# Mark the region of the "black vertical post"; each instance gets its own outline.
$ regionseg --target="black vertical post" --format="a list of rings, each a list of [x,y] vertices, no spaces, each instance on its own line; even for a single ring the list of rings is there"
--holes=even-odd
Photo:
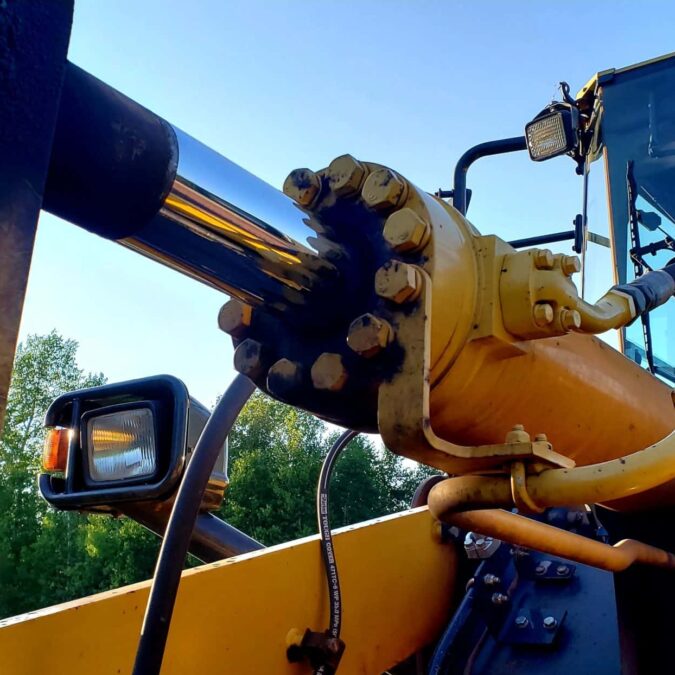
[[[5,0],[0,8],[0,430],[3,423],[8,391],[42,197],[50,158],[73,15],[73,0]]]

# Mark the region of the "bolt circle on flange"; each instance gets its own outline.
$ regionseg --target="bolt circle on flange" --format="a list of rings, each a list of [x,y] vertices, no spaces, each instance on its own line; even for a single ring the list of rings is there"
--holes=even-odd
[[[421,293],[422,278],[418,269],[411,265],[398,261],[389,261],[375,273],[375,290],[378,296],[399,304],[414,300]]]
[[[391,210],[402,204],[406,196],[407,188],[406,183],[392,171],[384,168],[375,171],[369,175],[364,184],[361,192],[364,203],[369,207],[377,211]]]
[[[534,264],[537,269],[544,270],[549,270],[553,269],[554,263],[554,257],[551,251],[547,249],[537,249],[534,253],[533,258]]]
[[[264,371],[263,353],[264,349],[263,345],[257,341],[249,338],[242,341],[235,350],[234,355],[234,368],[240,373],[254,380],[261,376]]]
[[[346,197],[358,193],[362,186],[366,175],[366,168],[359,162],[350,155],[346,154],[334,159],[327,168],[327,175],[330,188],[334,194],[340,197]]]
[[[393,339],[393,330],[388,322],[375,316],[375,315],[368,313],[359,317],[351,323],[348,333],[347,342],[348,346],[355,352],[361,356],[366,358],[370,358],[376,355],[384,349]]]
[[[282,358],[272,365],[267,374],[267,389],[275,396],[283,397],[293,393],[302,385],[302,368],[300,364],[286,358]]]
[[[310,374],[314,387],[320,390],[333,391],[339,391],[343,389],[348,379],[348,373],[343,363],[342,356],[336,353],[323,352],[317,359],[312,366]]]
[[[221,307],[218,316],[218,324],[221,330],[236,338],[241,338],[251,324],[252,318],[252,307],[234,298],[233,298]]]
[[[567,276],[571,276],[576,273],[579,273],[581,269],[581,264],[580,259],[576,256],[564,255],[561,259],[561,269],[563,273]]]
[[[320,191],[321,183],[319,176],[308,168],[300,168],[292,171],[285,180],[283,186],[283,192],[301,206],[308,207],[313,203]]]
[[[382,234],[385,240],[396,252],[415,252],[424,246],[428,240],[431,228],[416,212],[409,208],[403,208],[390,215],[385,224]]]

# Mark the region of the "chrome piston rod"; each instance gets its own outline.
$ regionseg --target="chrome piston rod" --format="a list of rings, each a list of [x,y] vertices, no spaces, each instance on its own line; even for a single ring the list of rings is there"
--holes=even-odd
[[[311,217],[281,192],[169,124],[169,123],[74,65],[68,64],[43,208],[86,229],[119,243],[247,302],[283,309],[289,306],[306,307],[311,297],[327,299],[321,291],[334,290],[339,275],[325,255],[336,244],[325,240],[320,242],[322,255],[316,250],[320,237]]]

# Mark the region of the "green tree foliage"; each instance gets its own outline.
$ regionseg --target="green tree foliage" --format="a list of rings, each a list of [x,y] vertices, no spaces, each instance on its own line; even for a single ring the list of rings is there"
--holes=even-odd
[[[105,517],[55,511],[39,495],[36,479],[40,466],[43,438],[43,418],[49,403],[66,391],[103,384],[106,380],[102,374],[88,374],[79,369],[76,361],[77,343],[53,332],[44,336],[31,336],[17,349],[2,438],[0,442],[0,616],[12,615],[144,578],[150,575],[157,549],[157,540],[132,521],[118,521]]]
[[[145,579],[151,576],[158,549],[158,540],[132,520],[54,511],[39,495],[36,482],[43,442],[42,420],[50,402],[65,391],[102,384],[106,379],[100,374],[86,374],[76,366],[77,343],[53,332],[45,336],[30,336],[17,352],[3,436],[0,442],[0,618]],[[321,462],[339,432],[331,431],[315,417],[256,393],[240,415],[230,439],[230,486],[221,513],[226,520],[268,545],[316,533],[315,492]],[[410,467],[400,458],[375,446],[367,437],[360,436],[350,444],[336,465],[331,486],[332,527],[338,527],[407,508],[415,487],[430,470]]]
[[[257,392],[241,413],[230,438],[230,485],[222,513],[226,520],[269,546],[317,532],[315,497],[321,461],[340,432],[328,433],[324,424],[311,415],[275,401]],[[398,511],[407,508],[416,485],[432,471],[425,467],[409,468],[400,457],[378,448],[366,437],[360,436],[351,442],[337,462],[331,482],[330,504],[333,528]]]

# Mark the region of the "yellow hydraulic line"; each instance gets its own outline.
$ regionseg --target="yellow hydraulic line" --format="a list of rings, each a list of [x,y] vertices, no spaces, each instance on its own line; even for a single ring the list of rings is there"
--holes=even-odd
[[[623,540],[612,546],[506,511],[495,509],[446,514],[443,520],[447,523],[520,546],[533,549],[555,556],[614,572],[622,571],[635,563],[647,564],[675,570],[675,556],[665,551],[634,540]]]
[[[530,502],[540,508],[581,504],[608,502],[632,496],[666,483],[675,479],[675,431],[657,443],[641,451],[616,459],[596,464],[568,469],[547,469],[538,474],[525,476],[525,485],[520,487],[520,491],[525,491]],[[430,510],[438,519],[444,520],[449,514],[462,510],[495,506],[523,506],[514,499],[513,479],[502,477],[470,475],[447,479],[431,490],[428,501]]]

